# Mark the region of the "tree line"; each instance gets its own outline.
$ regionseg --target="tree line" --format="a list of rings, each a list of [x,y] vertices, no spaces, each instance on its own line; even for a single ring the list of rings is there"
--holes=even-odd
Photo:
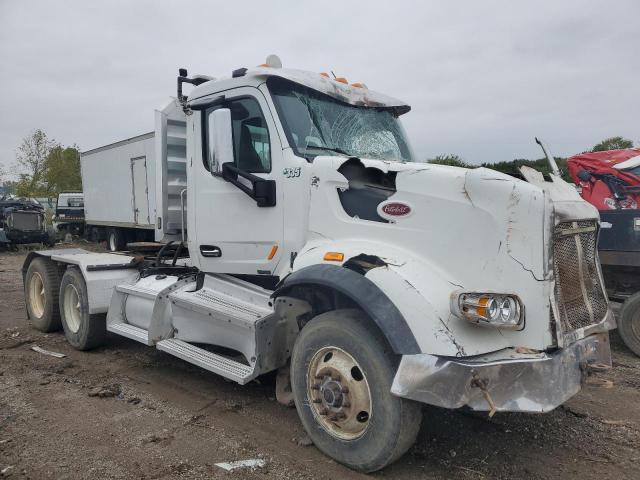
[[[77,146],[64,146],[47,136],[43,130],[36,129],[23,139],[17,150],[14,168],[18,175],[18,181],[5,180],[2,184],[7,193],[13,193],[22,197],[55,197],[61,192],[82,191],[82,183],[80,169],[80,154]],[[484,163],[480,166],[490,168],[514,176],[520,177],[519,168],[524,165],[529,166],[545,174],[550,173],[550,168],[545,157],[536,160],[518,159],[493,163]],[[591,152],[628,148],[633,148],[633,141],[617,136],[604,140],[592,147]],[[478,166],[468,163],[456,154],[443,154],[426,160],[430,163],[472,168]],[[555,157],[564,180],[570,181],[565,157]],[[0,181],[8,174],[0,170]]]
[[[521,177],[519,168],[523,166],[528,166],[537,170],[546,175],[550,173],[550,167],[545,157],[536,160],[522,159],[516,159],[509,161],[505,161],[494,163],[484,163],[480,165],[472,165],[463,160],[460,156],[453,154],[444,154],[428,159],[427,162],[437,164],[455,166],[467,168],[475,168],[479,166],[493,169],[517,177]],[[594,146],[587,152],[592,152],[605,151],[619,149],[633,148],[633,142],[620,136],[616,136],[605,139]],[[562,176],[567,182],[573,182],[568,172],[566,158],[562,157],[554,157]]]
[[[61,192],[83,191],[80,170],[80,154],[77,146],[65,146],[48,137],[44,131],[36,129],[23,139],[16,152],[16,161],[12,168],[17,174],[18,180],[4,180],[3,185],[6,191],[21,197],[44,197],[51,198],[55,197]],[[0,180],[9,173],[0,171]]]

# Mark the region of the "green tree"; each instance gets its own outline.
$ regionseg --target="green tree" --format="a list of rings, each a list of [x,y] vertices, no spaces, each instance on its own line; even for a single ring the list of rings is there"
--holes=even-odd
[[[549,164],[546,158],[534,160],[522,159],[515,159],[511,161],[505,161],[494,163],[483,163],[481,166],[502,172],[512,176],[522,178],[519,168],[523,166],[527,166],[539,171],[544,175],[548,175],[551,171]],[[566,159],[561,157],[554,157],[559,168],[562,177],[565,181],[572,182],[567,167]]]
[[[56,145],[55,141],[48,138],[45,132],[39,129],[36,129],[23,139],[17,150],[16,161],[17,159],[17,169],[20,173],[16,193],[21,196],[47,196],[48,190],[46,183],[47,158],[50,152]]]
[[[606,139],[597,144],[592,148],[591,152],[596,152],[612,150],[632,148],[634,143],[630,140],[619,136],[615,136]]]
[[[430,163],[443,165],[454,166],[466,168],[473,168],[473,166],[467,163],[459,156],[455,154],[442,154],[426,160]]]
[[[52,148],[47,157],[45,179],[48,191],[56,195],[61,192],[66,191],[82,191],[82,184],[80,168],[80,155],[77,147],[63,147],[59,145]]]

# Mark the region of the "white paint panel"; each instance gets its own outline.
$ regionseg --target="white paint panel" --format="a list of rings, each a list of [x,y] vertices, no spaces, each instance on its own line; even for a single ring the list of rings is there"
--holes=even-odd
[[[82,179],[85,203],[85,216],[87,224],[128,224],[132,226],[136,225],[134,206],[133,182],[131,165],[134,158],[145,157],[147,162],[148,184],[155,185],[155,171],[154,167],[155,152],[153,135],[146,135],[139,139],[134,139],[82,153],[81,158]],[[147,198],[145,210],[150,213],[138,225],[147,226],[153,223],[148,219],[155,210],[155,189],[150,189]]]

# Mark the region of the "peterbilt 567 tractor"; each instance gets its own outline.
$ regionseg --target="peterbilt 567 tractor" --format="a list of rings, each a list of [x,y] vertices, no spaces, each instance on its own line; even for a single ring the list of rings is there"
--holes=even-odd
[[[340,77],[283,68],[274,55],[261,67],[236,69],[229,77],[217,79],[180,72],[177,97],[156,111],[155,132],[154,210],[150,212],[160,249],[154,253],[92,253],[81,249],[31,252],[23,266],[27,312],[34,325],[45,332],[62,328],[70,344],[81,351],[103,344],[107,330],[148,345],[244,385],[268,372],[278,371],[278,399],[287,402],[288,389],[312,442],[325,454],[354,469],[373,472],[396,460],[413,444],[421,423],[421,403],[491,412],[549,412],[577,393],[593,365],[610,364],[608,331],[616,325],[606,297],[597,254],[598,212],[556,174],[546,178],[531,169],[524,172],[527,182],[485,168],[465,169],[417,162],[398,118],[411,110],[407,104]],[[194,85],[187,97],[182,92],[185,83]]]

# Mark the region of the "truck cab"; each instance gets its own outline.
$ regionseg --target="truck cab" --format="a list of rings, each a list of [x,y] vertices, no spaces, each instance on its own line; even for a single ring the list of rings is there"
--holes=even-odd
[[[532,170],[523,172],[527,182],[484,168],[468,169],[418,163],[399,119],[411,109],[403,102],[327,74],[284,69],[275,56],[257,68],[234,70],[229,78],[191,77],[181,70],[176,101],[156,114],[157,189],[156,236],[166,241],[155,256],[140,256],[52,250],[34,253],[24,263],[25,292],[30,319],[44,331],[62,327],[72,346],[87,350],[103,342],[105,329],[157,348],[243,384],[269,371],[279,371],[276,388],[279,401],[294,404],[309,436],[320,450],[350,468],[373,472],[398,459],[414,442],[421,422],[421,403],[486,411],[548,412],[578,392],[591,364],[610,365],[608,331],[616,325],[606,297],[597,255],[598,213],[556,174],[546,178]],[[182,163],[170,155],[177,122],[182,122],[186,154]],[[186,188],[175,187],[172,162],[183,165]],[[195,85],[188,96],[181,94],[184,83]]]
[[[56,227],[58,231],[66,233],[72,233],[81,236],[84,232],[84,197],[82,192],[60,192],[58,196],[56,204],[54,221],[56,222]]]

